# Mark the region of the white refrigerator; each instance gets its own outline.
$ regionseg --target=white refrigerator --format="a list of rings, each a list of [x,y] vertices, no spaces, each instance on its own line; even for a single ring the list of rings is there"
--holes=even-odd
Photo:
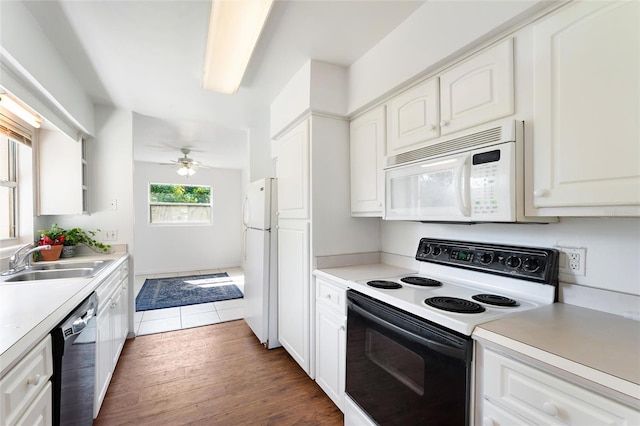
[[[248,184],[243,206],[244,242],[245,276],[244,293],[244,319],[262,344],[269,349],[281,346],[278,340],[277,332],[278,328],[277,319],[277,233],[275,227],[277,223],[276,216],[276,183],[274,178],[266,178]]]

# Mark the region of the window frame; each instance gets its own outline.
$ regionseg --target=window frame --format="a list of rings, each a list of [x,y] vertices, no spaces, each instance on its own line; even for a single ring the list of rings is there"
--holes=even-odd
[[[35,178],[36,164],[34,150],[37,145],[38,130],[10,112],[0,107],[0,137],[4,137],[13,142],[16,154],[15,175],[17,186],[15,190],[14,205],[12,211],[14,215],[14,237],[0,238],[0,258],[9,255],[18,247],[34,241],[34,222],[36,214],[34,200],[34,195],[37,190]]]
[[[197,184],[164,183],[156,182],[150,182],[148,185],[148,206],[147,213],[148,219],[147,223],[151,226],[157,226],[161,227],[166,226],[213,226],[213,189],[211,185]],[[151,189],[153,185],[192,187],[203,187],[209,189],[209,203],[190,203],[168,202],[153,202],[151,199]],[[152,206],[187,206],[192,207],[196,206],[209,208],[208,221],[206,222],[153,222]]]
[[[19,239],[19,193],[18,168],[19,162],[18,153],[19,149],[18,144],[19,142],[5,134],[1,134],[7,141],[7,180],[0,178],[0,187],[6,187],[13,191],[10,201],[10,205],[8,209],[9,215],[9,230],[7,238],[0,238],[0,242],[5,243],[10,241],[12,242]]]

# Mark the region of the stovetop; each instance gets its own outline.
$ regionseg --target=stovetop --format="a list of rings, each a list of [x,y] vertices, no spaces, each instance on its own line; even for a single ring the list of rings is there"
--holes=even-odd
[[[415,258],[421,262],[419,272],[415,274],[390,277],[379,277],[351,282],[348,287],[464,335],[471,335],[476,325],[509,315],[553,303],[557,296],[557,254],[555,250],[487,244],[422,238]],[[425,300],[434,298],[454,299],[453,304],[473,306],[464,313],[453,312],[428,305]],[[516,306],[497,306],[472,298],[477,295],[489,295],[489,299],[512,299]],[[402,278],[413,277],[441,282],[441,285],[420,286]],[[390,282],[394,288],[382,288],[383,282]],[[375,287],[368,285],[368,281],[379,281]]]

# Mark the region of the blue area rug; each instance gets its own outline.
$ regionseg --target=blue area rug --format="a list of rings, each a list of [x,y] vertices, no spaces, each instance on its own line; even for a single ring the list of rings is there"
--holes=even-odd
[[[212,302],[241,298],[243,294],[237,286],[233,284],[227,273],[218,273],[216,274],[199,275],[153,279],[146,279],[136,299],[136,311],[144,311]]]

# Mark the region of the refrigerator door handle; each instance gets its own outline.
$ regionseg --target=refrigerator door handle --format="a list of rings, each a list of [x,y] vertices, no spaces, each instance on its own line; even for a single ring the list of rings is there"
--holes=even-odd
[[[249,208],[248,195],[245,195],[243,202],[242,209],[242,215],[243,225],[246,227],[250,226],[249,225]]]
[[[245,227],[243,230],[243,258],[245,266],[246,268],[247,252],[247,238],[248,228]]]

